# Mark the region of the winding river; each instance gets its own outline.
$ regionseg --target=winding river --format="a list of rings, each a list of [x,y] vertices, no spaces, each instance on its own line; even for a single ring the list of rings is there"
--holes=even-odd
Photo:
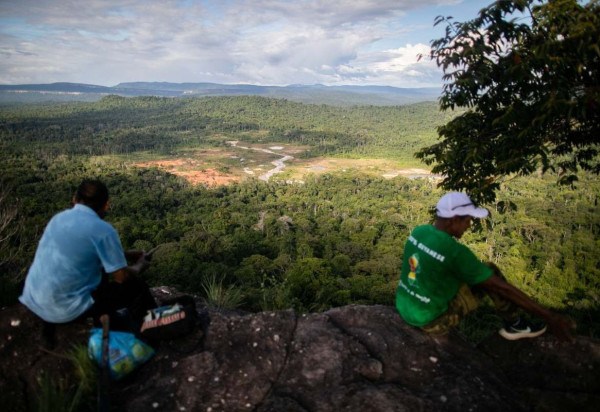
[[[264,174],[260,175],[259,178],[264,181],[268,181],[274,174],[279,173],[285,168],[285,162],[293,159],[293,156],[288,155],[269,149],[275,149],[273,148],[267,149],[250,147],[244,146],[239,146],[237,141],[228,141],[227,143],[233,147],[248,150],[260,151],[265,153],[272,154],[279,156],[283,156],[281,158],[271,162],[275,167]]]

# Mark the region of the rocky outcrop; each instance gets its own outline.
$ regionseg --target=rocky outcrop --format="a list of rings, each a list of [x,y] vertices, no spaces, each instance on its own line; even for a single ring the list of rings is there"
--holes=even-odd
[[[453,335],[443,339],[435,339],[404,323],[391,306],[351,306],[334,308],[324,313],[298,314],[291,310],[247,314],[205,310],[201,327],[190,336],[161,345],[153,359],[125,380],[112,384],[111,403],[114,410],[141,411],[286,411],[295,412],[318,411],[520,411],[536,411],[595,410],[600,400],[600,346],[597,340],[580,337],[573,343],[559,344],[550,336],[525,341],[509,342],[493,335],[476,349]],[[39,349],[39,322],[20,306],[0,312],[2,397],[12,399],[14,407],[26,407],[35,377],[40,370],[67,370],[63,358]],[[64,325],[58,329],[59,345],[54,352],[64,351],[75,341],[86,342],[87,325]]]

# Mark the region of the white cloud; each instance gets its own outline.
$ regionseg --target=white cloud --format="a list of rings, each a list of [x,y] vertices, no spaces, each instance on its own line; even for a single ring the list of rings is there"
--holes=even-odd
[[[426,85],[439,84],[439,74],[434,76],[435,67],[427,60],[416,62],[416,53],[427,53],[428,46],[421,44],[402,44],[399,35],[405,35],[409,25],[398,20],[417,9],[429,6],[456,4],[458,0],[343,0],[333,2],[326,0],[243,0],[221,1],[167,0],[157,1],[135,0],[108,1],[98,0],[21,0],[17,2],[0,2],[0,83],[27,83],[67,81],[112,85],[122,81],[163,81],[186,82],[203,81],[272,84],[311,83],[338,84],[348,82],[357,84]],[[384,42],[387,49],[379,49]]]

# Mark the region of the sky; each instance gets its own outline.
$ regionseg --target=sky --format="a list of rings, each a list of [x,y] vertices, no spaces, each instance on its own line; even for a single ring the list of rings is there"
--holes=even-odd
[[[341,85],[383,85],[399,87],[436,87],[441,85],[441,71],[428,58],[418,59],[418,54],[428,54],[430,41],[443,35],[443,26],[434,27],[434,18],[439,15],[452,16],[459,21],[470,20],[491,1],[477,0],[118,0],[0,0],[0,84],[25,84],[67,82],[112,86],[122,82],[147,81],[183,83],[188,82],[271,85],[310,84]]]

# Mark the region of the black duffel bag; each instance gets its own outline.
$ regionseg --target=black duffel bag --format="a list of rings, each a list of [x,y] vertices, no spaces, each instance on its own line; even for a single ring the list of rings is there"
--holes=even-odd
[[[151,341],[169,340],[181,337],[190,334],[197,325],[198,315],[193,297],[187,295],[183,295],[164,302],[162,306],[149,310],[143,320],[140,331],[142,337]]]

